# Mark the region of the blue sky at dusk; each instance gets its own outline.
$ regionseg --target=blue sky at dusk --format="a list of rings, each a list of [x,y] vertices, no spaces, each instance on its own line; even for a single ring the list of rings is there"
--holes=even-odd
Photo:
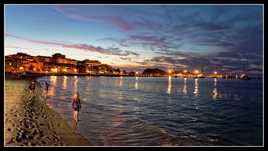
[[[251,74],[262,73],[263,53],[263,9],[262,5],[5,5],[5,55],[13,54],[19,52],[24,52],[33,55],[41,55],[50,56],[56,52],[61,53],[66,55],[66,57],[80,60],[87,59],[97,60],[110,65],[131,70],[143,70],[144,68],[181,69],[186,69],[191,70],[195,68],[209,72],[216,71],[227,72],[232,71],[239,72],[244,71]]]

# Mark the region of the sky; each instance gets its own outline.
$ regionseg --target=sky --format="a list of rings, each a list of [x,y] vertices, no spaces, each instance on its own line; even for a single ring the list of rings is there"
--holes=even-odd
[[[5,32],[4,39],[5,49],[4,51],[5,55],[14,54],[18,52],[23,52],[32,55],[37,55],[50,56],[55,53],[60,53],[65,54],[67,58],[82,60],[86,59],[97,60],[115,67],[136,71],[140,71],[146,68],[154,68],[180,70],[185,69],[189,70],[198,69],[207,72],[244,72],[250,74],[261,74],[263,63],[263,5],[5,5]]]

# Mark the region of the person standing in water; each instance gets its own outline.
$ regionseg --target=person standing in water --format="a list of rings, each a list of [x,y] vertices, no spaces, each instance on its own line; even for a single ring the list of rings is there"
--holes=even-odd
[[[45,82],[46,89],[48,92],[49,84],[46,80]]]
[[[81,105],[80,101],[79,92],[76,92],[73,97],[72,102],[73,113],[74,121],[74,128],[77,128],[78,120],[78,116],[80,108],[81,110]]]
[[[30,91],[31,94],[35,89],[35,81],[32,81],[28,88]]]

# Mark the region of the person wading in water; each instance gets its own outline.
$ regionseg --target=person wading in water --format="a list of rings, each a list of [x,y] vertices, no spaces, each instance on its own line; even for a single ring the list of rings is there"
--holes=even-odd
[[[28,88],[29,88],[31,94],[35,89],[35,81],[32,81]]]
[[[81,105],[80,101],[79,92],[76,92],[73,97],[72,102],[73,113],[74,123],[74,127],[76,130],[78,122],[78,118],[79,110],[81,109]]]
[[[46,89],[48,92],[49,86],[49,84],[46,80],[45,82]]]

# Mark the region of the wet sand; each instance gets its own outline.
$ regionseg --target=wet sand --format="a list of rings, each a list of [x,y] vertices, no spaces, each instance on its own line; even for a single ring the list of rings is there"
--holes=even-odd
[[[6,80],[5,93],[5,146],[90,146],[91,144],[71,127],[66,120],[65,120],[56,112],[48,107],[45,102],[46,93],[43,89],[39,83],[33,93],[29,93],[26,89],[29,84],[29,81],[23,80],[19,80],[13,81]]]

